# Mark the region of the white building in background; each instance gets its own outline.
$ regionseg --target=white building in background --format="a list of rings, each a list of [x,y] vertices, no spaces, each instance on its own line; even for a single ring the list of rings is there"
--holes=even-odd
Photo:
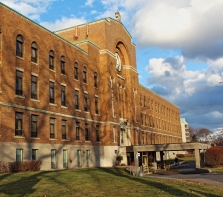
[[[187,143],[190,142],[190,137],[189,128],[189,124],[187,123],[185,118],[180,118],[181,127],[182,135],[182,141],[183,143]]]

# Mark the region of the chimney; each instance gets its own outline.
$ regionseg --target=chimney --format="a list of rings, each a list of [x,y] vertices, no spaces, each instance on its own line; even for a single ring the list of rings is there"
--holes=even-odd
[[[121,16],[119,12],[115,12],[115,16],[117,21],[121,22]]]

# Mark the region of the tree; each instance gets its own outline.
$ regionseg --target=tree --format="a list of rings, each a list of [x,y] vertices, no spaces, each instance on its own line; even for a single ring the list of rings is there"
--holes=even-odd
[[[223,136],[218,136],[216,140],[217,147],[218,146],[223,146]]]
[[[208,135],[213,133],[213,132],[206,128],[195,128],[190,126],[189,128],[190,138],[191,142],[206,141],[207,141],[207,137]]]

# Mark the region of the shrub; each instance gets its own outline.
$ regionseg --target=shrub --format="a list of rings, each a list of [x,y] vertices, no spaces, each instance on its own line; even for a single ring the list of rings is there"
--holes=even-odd
[[[123,156],[119,155],[116,157],[116,159],[119,163],[120,162],[123,160]]]
[[[208,149],[205,154],[205,162],[206,164],[211,166],[213,167],[217,167],[223,165],[223,147],[212,147]]]
[[[40,160],[30,160],[32,161],[15,162],[1,162],[0,160],[0,173],[13,173],[18,172],[35,171],[39,171],[41,167],[42,161]]]

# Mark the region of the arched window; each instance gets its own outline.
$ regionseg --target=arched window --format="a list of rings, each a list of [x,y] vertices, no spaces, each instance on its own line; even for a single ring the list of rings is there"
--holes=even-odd
[[[65,57],[63,56],[61,56],[61,62],[60,60],[61,70],[61,74],[64,74],[65,76]]]
[[[21,57],[23,57],[23,41],[24,43],[23,38],[21,35],[18,35],[16,39],[16,56]]]
[[[98,86],[98,79],[97,72],[94,72],[94,87],[97,88]]]
[[[83,68],[83,82],[86,83],[87,83],[87,69],[85,65]]]
[[[33,42],[31,46],[31,62],[37,63],[37,54],[38,48],[36,42]]]
[[[49,53],[49,68],[53,70],[54,70],[54,51],[51,50]]]
[[[76,61],[74,64],[74,77],[77,81],[78,79],[78,63]]]

